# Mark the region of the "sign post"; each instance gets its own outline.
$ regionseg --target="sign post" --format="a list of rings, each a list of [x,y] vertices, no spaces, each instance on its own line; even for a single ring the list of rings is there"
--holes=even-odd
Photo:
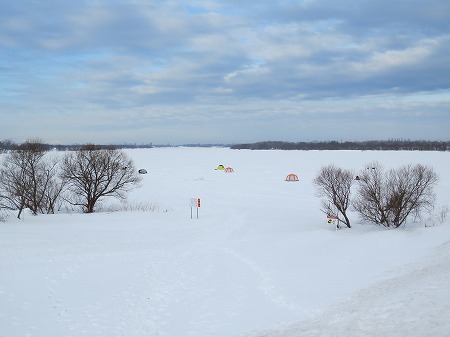
[[[336,231],[339,227],[339,219],[338,217],[333,215],[327,214],[327,223],[330,225],[334,226],[334,227]]]
[[[200,199],[201,198],[191,198],[190,200],[191,216],[191,220],[193,217],[193,208],[196,208],[196,217],[198,220],[199,216],[199,212],[198,209],[199,209],[201,204]]]

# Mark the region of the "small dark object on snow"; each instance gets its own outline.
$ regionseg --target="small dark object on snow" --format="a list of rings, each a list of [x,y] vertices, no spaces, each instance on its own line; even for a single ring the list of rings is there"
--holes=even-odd
[[[147,171],[144,169],[140,169],[139,168],[138,173],[143,174],[147,174]]]

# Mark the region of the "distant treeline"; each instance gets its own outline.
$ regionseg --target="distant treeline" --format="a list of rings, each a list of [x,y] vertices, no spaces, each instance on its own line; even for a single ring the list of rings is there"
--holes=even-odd
[[[450,151],[450,141],[403,140],[387,140],[385,141],[364,141],[358,142],[348,141],[296,142],[274,141],[266,141],[253,143],[237,144],[232,145],[222,144],[186,144],[182,146],[190,147],[228,147],[232,149],[271,150],[379,150],[410,151]],[[161,147],[170,147],[173,145],[154,145],[150,144],[139,144],[99,145],[95,144],[97,149],[104,149],[108,148],[121,149],[131,149]],[[87,144],[55,145],[42,143],[44,150],[69,151],[76,151]],[[0,142],[0,152],[19,149],[21,145],[8,140],[4,140]]]
[[[294,142],[272,141],[268,141],[245,144],[236,144],[229,147],[233,149],[270,150],[380,150],[409,151],[446,151],[450,150],[450,141],[398,140],[388,140],[384,141],[363,141],[359,142],[347,141],[335,141],[313,142]]]
[[[57,145],[47,144],[43,143],[42,148],[48,151],[52,150],[63,151],[74,151],[78,150],[86,145],[86,144]],[[151,148],[154,146],[150,143],[151,144],[144,144],[140,145],[134,144],[105,145],[99,145],[95,144],[97,149],[103,149],[112,148],[116,149],[139,148]],[[19,149],[21,145],[13,142],[9,140],[0,141],[0,152],[4,151],[13,150]]]

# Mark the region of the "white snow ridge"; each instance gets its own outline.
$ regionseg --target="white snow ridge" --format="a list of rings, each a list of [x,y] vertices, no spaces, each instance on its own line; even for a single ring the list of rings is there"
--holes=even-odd
[[[435,253],[423,259],[418,263],[400,268],[399,275],[380,282],[357,292],[344,301],[324,310],[311,319],[294,324],[287,328],[248,335],[254,337],[306,337],[327,336],[331,337],[346,336],[390,336],[394,337],[413,336],[448,336],[450,332],[450,322],[447,318],[450,313],[450,293],[449,289],[450,281],[450,243],[448,242],[437,248]]]

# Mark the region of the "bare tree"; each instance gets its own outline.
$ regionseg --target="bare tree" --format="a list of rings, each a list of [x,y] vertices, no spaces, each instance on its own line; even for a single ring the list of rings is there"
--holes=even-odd
[[[59,174],[60,166],[58,163],[58,160],[46,161],[46,169],[43,171],[41,179],[42,185],[42,194],[43,196],[41,204],[41,212],[43,213],[54,214],[57,206],[61,204],[62,194],[65,188],[66,181],[62,179]]]
[[[322,167],[313,181],[316,188],[316,194],[320,197],[322,197],[322,207],[321,211],[327,214],[338,216],[340,222],[344,223],[349,229],[351,226],[347,211],[350,205],[350,199],[351,189],[354,179],[354,175],[352,171],[339,168],[333,165],[327,165],[329,166]]]
[[[2,172],[0,169],[0,221],[5,221],[8,216],[8,210],[14,210],[16,209],[9,199],[7,194],[4,188],[3,180],[4,182],[4,180],[2,176]]]
[[[434,192],[434,188],[438,181],[438,177],[432,168],[420,164],[414,165],[408,165],[404,166],[399,169],[392,169],[385,175],[382,166],[378,163],[373,163],[361,174],[359,184],[358,195],[353,205],[363,221],[370,222],[388,227],[392,227],[396,228],[404,224],[411,215],[418,216],[422,211],[429,210],[433,207],[435,198]]]
[[[380,224],[385,224],[387,216],[385,207],[386,201],[386,191],[387,183],[383,173],[383,169],[379,163],[373,162],[366,166],[365,171],[360,173],[358,182],[359,186],[356,199],[352,202],[354,207],[364,221]]]
[[[29,208],[34,215],[41,213],[48,213],[46,198],[50,194],[49,185],[55,185],[56,169],[56,163],[49,164],[44,158],[46,151],[46,146],[38,139],[33,140],[29,140],[18,146],[18,148],[5,156],[4,160],[0,169],[0,195],[3,207],[14,210],[18,210],[18,217],[19,219],[24,208]]]
[[[123,151],[111,148],[107,149],[103,148],[99,148],[94,145],[86,145],[77,151],[69,153],[63,159],[61,176],[67,183],[67,188],[69,192],[67,199],[72,205],[80,206],[84,212],[89,213],[93,212],[98,201],[106,197],[114,197],[120,199],[125,199],[128,191],[139,186],[141,179],[136,170],[133,162]]]
[[[15,166],[10,157],[6,157],[2,164],[2,168],[0,170],[0,208],[10,210],[19,210],[17,218],[20,218],[22,212],[25,207],[26,203],[26,184],[24,180],[24,175],[22,170]]]

